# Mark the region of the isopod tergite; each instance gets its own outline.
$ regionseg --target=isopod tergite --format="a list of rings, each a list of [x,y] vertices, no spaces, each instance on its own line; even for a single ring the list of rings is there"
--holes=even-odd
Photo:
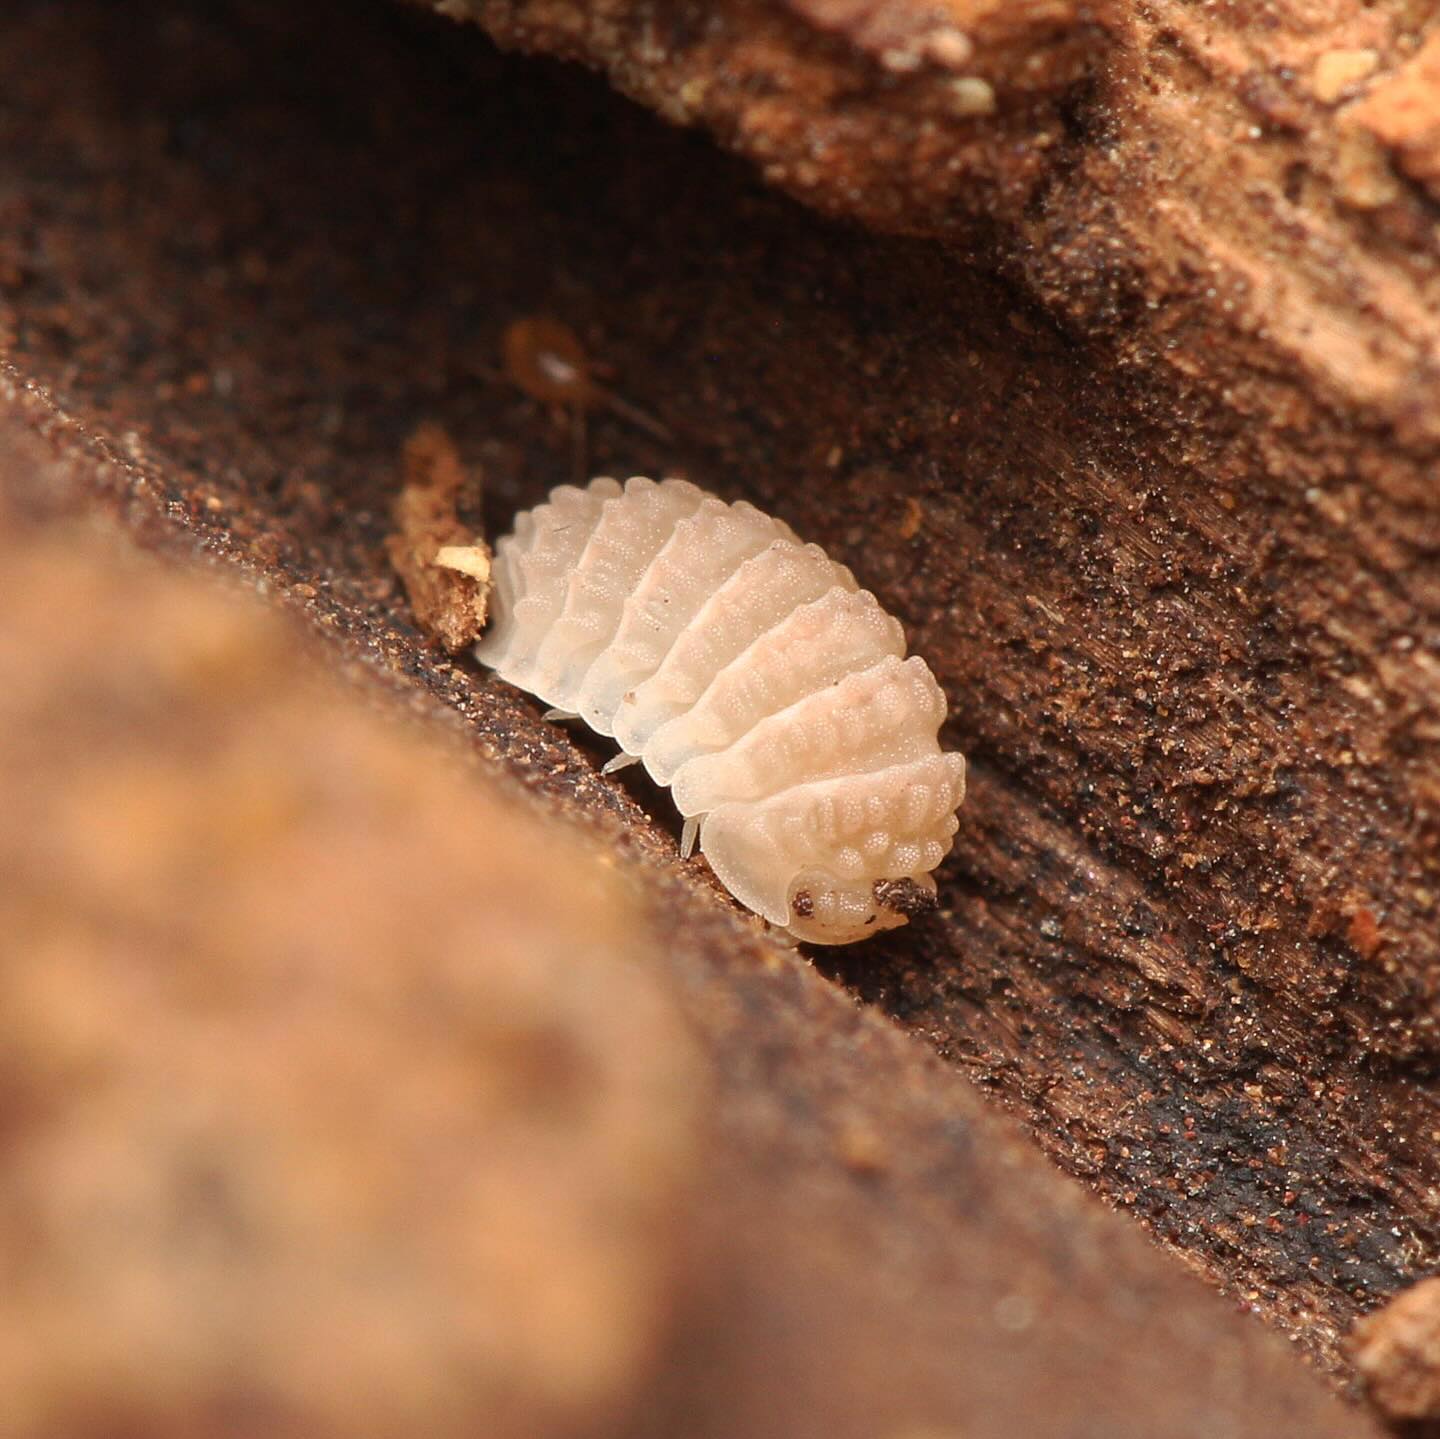
[[[586,487],[560,486],[497,544],[494,567],[493,622],[475,651],[499,676],[617,741],[624,753],[606,769],[638,760],[672,795],[685,820],[682,852],[698,844],[721,883],[745,905],[807,943],[844,944],[899,925],[935,902],[933,870],[950,848],[964,791],[965,759],[940,748],[937,732],[948,710],[944,696],[924,660],[906,657],[903,629],[845,568],[745,501],[727,503],[682,480],[596,479]]]

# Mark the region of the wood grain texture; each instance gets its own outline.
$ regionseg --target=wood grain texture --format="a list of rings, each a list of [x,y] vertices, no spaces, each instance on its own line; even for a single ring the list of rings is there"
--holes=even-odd
[[[835,531],[881,556],[949,690],[965,697],[956,729],[976,758],[973,843],[953,903],[954,930],[881,971],[844,962],[844,978],[952,1051],[974,1054],[1055,1151],[1240,1293],[1280,1317],[1329,1363],[1348,1317],[1437,1259],[1437,808],[1440,797],[1440,516],[1435,495],[1440,317],[1432,159],[1440,102],[1429,83],[1438,39],[1427,6],[1295,3],[1277,6],[1157,4],[1065,12],[1015,38],[1046,69],[1057,32],[1076,42],[1079,71],[1052,71],[1051,122],[1013,105],[998,69],[994,117],[949,116],[918,168],[950,177],[943,196],[916,180],[898,201],[841,160],[800,182],[773,158],[792,132],[753,135],[698,117],[792,191],[861,220],[947,240],[951,256],[913,250],[904,281],[893,249],[818,317],[797,293],[770,309],[788,382],[815,395],[839,366],[865,376],[864,406],[790,407],[772,429],[812,493],[828,470]],[[892,116],[906,108],[861,30],[915,23],[929,8],[899,1],[830,14],[794,7],[824,38],[791,34],[795,80],[772,54],[777,87],[789,97],[836,43]],[[641,97],[683,61],[683,45],[641,53],[618,23],[583,56]],[[502,39],[548,49],[544,24],[517,33],[521,5],[475,7]],[[966,258],[1008,275],[1015,298],[962,299]],[[1003,176],[976,158],[980,137],[1014,123]],[[896,134],[878,121],[854,143],[873,155]],[[747,34],[740,6],[720,8]]]
[[[0,1121],[0,1263],[11,1277],[0,1354],[6,1439],[112,1439],[118,1430],[195,1439],[408,1439],[416,1433],[562,1439],[852,1439],[961,1433],[979,1439],[1054,1432],[1122,1439],[1376,1439],[1273,1335],[1226,1304],[1045,1161],[1022,1130],[897,1025],[860,1006],[674,861],[672,840],[530,707],[446,661],[393,604],[365,608],[351,588],[386,574],[361,532],[282,521],[259,492],[216,523],[208,488],[238,442],[255,472],[294,453],[226,434],[206,474],[151,456],[7,369],[0,390],[0,867]],[[291,538],[291,558],[247,562],[231,543],[248,523]],[[346,46],[394,61],[384,29]],[[263,593],[297,608],[310,632],[279,622]],[[224,27],[238,64],[257,56]]]

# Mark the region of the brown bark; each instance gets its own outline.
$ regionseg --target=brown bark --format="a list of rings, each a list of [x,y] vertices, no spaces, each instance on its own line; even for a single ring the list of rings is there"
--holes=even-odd
[[[431,8],[481,23],[501,42],[602,66],[615,85],[677,124],[699,124],[758,163],[766,178],[811,202],[888,230],[930,231],[956,208],[1019,215],[1050,171],[1067,129],[1067,105],[1105,43],[1092,6],[1079,0],[954,0],[942,4],[854,0],[670,0],[666,4],[589,3],[579,0],[442,0]]]
[[[902,618],[956,702],[950,738],[976,761],[960,844],[943,871],[941,915],[823,965],[1002,1098],[1055,1157],[1330,1366],[1351,1317],[1433,1263],[1437,1140],[1435,997],[1437,623],[1433,213],[1413,156],[1347,85],[1381,96],[1412,50],[1403,6],[1284,8],[1263,31],[1249,6],[1123,11],[1019,10],[1017,28],[985,39],[977,7],[952,6],[974,53],[903,23],[909,7],[719,6],[710,27],[658,29],[621,4],[577,34],[571,6],[479,7],[501,37],[583,55],[671,115],[695,74],[715,78],[688,111],[806,196],[875,224],[944,239],[876,239],[809,218],[691,137],[664,132],[567,73],[502,67],[454,32],[337,5],[302,21],[264,3],[194,9],[153,4],[119,22],[107,6],[16,7],[6,19],[0,309],[13,391],[37,384],[54,408],[29,413],[107,456],[113,497],[149,535],[187,535],[281,589],[357,655],[407,674],[473,725],[480,748],[538,791],[625,827],[636,865],[663,894],[679,883],[666,798],[593,778],[598,749],[558,733],[513,694],[416,646],[381,551],[396,453],[419,419],[436,414],[486,472],[492,525],[570,473],[571,434],[492,376],[504,328],[527,313],[556,313],[615,374],[606,383],[674,431],[671,445],[605,411],[591,415],[594,469],[672,470],[769,505],[849,564]],[[708,1014],[754,1017],[775,999],[766,981],[684,967]],[[798,1018],[774,1049],[778,1095],[818,1081]],[[994,114],[939,113],[957,78],[991,86]],[[907,1164],[939,1163],[943,1125],[896,1143]],[[737,1017],[716,1047],[739,1071],[756,1061]],[[952,1204],[926,1233],[943,1249],[958,1219]],[[813,171],[797,169],[816,133],[831,143]]]
[[[1440,1422],[1440,1279],[1432,1278],[1421,1281],[1357,1324],[1351,1337],[1351,1352],[1370,1399],[1389,1420],[1415,1426]]]
[[[786,34],[770,51],[767,106],[801,113],[772,130],[728,118],[748,105],[750,8],[729,4],[709,30],[718,97],[697,117],[801,196],[875,224],[943,238],[1007,272],[1017,296],[977,296],[956,255],[893,249],[820,316],[778,302],[752,330],[759,368],[776,324],[788,381],[806,405],[768,404],[785,474],[830,475],[825,538],[850,537],[867,579],[881,573],[959,699],[958,734],[979,760],[949,931],[890,961],[845,957],[836,972],[949,1049],[982,1054],[990,1077],[1061,1157],[1326,1356],[1350,1315],[1436,1262],[1437,876],[1440,713],[1440,525],[1434,488],[1440,314],[1433,179],[1436,36],[1426,7],[1396,4],[1096,7],[1015,39],[1054,81],[1042,104],[978,46],[967,66],[995,88],[996,113],[905,133],[812,81],[823,64],[895,122],[938,77],[930,60],[897,83],[866,44],[858,18],[819,25],[810,7],[765,7]],[[612,6],[603,33],[574,39],[575,6],[478,3],[466,7],[504,41],[581,55],[657,108],[696,60],[676,3],[655,23],[647,7]],[[797,176],[800,152],[837,113],[857,125],[852,148],[889,156],[885,181],[867,185],[851,154]],[[867,6],[863,25],[926,14],[929,6]],[[902,504],[925,509],[921,538],[905,544]],[[1057,53],[1084,54],[1084,79],[1052,66]],[[946,9],[963,32],[976,6]]]
[[[311,602],[310,614],[343,630],[328,655],[298,640],[253,598],[160,565],[97,533],[95,497],[119,479],[137,518],[169,525],[147,475],[32,398],[0,413],[0,873],[0,1267],[7,1277],[0,1357],[6,1439],[105,1439],[120,1432],[175,1439],[449,1439],[870,1438],[1094,1432],[1118,1439],[1338,1439],[1369,1434],[1274,1337],[1243,1318],[1064,1178],[958,1075],[685,876],[632,812],[583,835],[559,813],[599,789],[592,769],[525,711],[462,679],[484,736],[544,770],[551,803],[502,801],[442,709],[402,675],[440,679],[437,657],[394,624]],[[390,677],[357,661],[367,640],[384,645]]]

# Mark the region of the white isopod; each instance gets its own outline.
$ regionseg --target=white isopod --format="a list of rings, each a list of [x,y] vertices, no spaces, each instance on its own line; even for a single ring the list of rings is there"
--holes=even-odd
[[[841,945],[900,924],[935,901],[933,870],[950,848],[964,791],[964,758],[940,749],[937,734],[948,705],[924,660],[905,657],[904,631],[846,569],[746,502],[726,503],[681,480],[598,478],[584,488],[561,485],[496,545],[491,624],[475,653],[501,677],[619,742],[624,753],[606,769],[640,760],[658,784],[669,785],[685,823],[682,853],[698,844],[718,879],[743,904],[806,942]]]

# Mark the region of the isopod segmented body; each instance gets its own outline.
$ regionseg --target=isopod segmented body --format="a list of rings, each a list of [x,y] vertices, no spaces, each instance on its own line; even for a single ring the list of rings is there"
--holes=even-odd
[[[475,653],[503,678],[615,740],[671,793],[686,821],[684,851],[697,841],[718,878],[742,903],[808,943],[847,943],[900,924],[934,898],[932,871],[950,847],[964,790],[964,757],[941,751],[936,733],[948,710],[944,696],[923,659],[906,658],[903,630],[845,568],[745,501],[727,503],[684,481],[600,478],[583,488],[561,485],[496,545],[493,620]]]

